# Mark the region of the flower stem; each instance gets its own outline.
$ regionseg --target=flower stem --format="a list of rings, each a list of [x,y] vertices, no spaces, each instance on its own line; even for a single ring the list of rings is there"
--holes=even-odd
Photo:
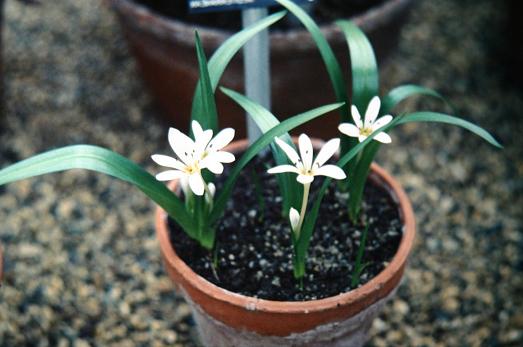
[[[302,204],[300,213],[300,217],[299,222],[297,228],[296,227],[297,233],[296,238],[298,239],[300,234],[305,215],[307,207],[308,198],[310,189],[310,183],[306,184],[304,184],[304,188]]]

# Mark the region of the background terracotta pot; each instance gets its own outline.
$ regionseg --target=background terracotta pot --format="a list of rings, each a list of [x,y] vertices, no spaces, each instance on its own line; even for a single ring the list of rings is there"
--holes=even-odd
[[[397,204],[404,227],[404,233],[397,252],[386,268],[374,278],[359,288],[346,293],[324,299],[301,302],[287,302],[264,300],[237,294],[216,286],[198,275],[178,257],[170,243],[166,212],[159,208],[156,214],[156,230],[165,266],[170,277],[191,306],[203,343],[209,346],[288,346],[361,346],[366,340],[367,332],[381,308],[394,293],[402,277],[405,265],[413,244],[415,233],[415,223],[411,204],[401,186],[384,169],[373,163],[369,178],[389,191],[392,198]],[[233,143],[229,151],[237,152],[246,147],[246,140]],[[171,182],[171,189],[176,189],[176,182]]]
[[[218,28],[205,27],[165,17],[131,0],[108,0],[116,12],[129,43],[130,49],[135,55],[144,80],[163,109],[170,124],[179,128],[187,128],[193,92],[198,76],[198,70],[194,42],[194,29],[198,30],[208,56],[215,51],[232,33]],[[280,118],[302,112],[311,108],[336,101],[322,61],[314,43],[306,31],[301,28],[287,31],[271,32],[271,66],[273,111]],[[363,28],[373,44],[380,63],[397,45],[400,29],[406,21],[413,0],[385,0],[383,3],[353,18],[356,23]],[[226,96],[218,91],[217,100],[222,127],[234,126],[241,135],[245,133],[244,112]],[[349,71],[347,58],[348,50],[345,38],[334,24],[322,26],[323,31],[343,66],[343,71]],[[324,138],[336,133],[336,127],[339,120],[337,116],[330,116],[308,124],[300,130],[306,130],[310,135]],[[231,63],[221,81],[221,85],[237,90],[243,91],[243,64],[238,56]]]

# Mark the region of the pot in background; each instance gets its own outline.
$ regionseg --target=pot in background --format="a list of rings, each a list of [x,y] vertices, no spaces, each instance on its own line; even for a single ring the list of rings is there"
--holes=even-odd
[[[205,345],[214,347],[239,346],[279,347],[286,346],[362,346],[367,339],[367,333],[374,319],[388,299],[393,296],[401,280],[408,256],[412,248],[415,232],[414,214],[409,200],[399,183],[378,165],[372,164],[369,178],[386,189],[397,204],[403,224],[403,236],[397,252],[385,269],[367,283],[352,291],[324,299],[299,302],[289,302],[265,300],[238,294],[216,286],[197,274],[177,255],[170,242],[166,211],[158,208],[156,214],[156,231],[160,244],[161,251],[168,274],[191,307],[202,341]],[[232,143],[226,150],[236,153],[244,151],[247,146],[247,140]],[[176,182],[171,182],[170,186],[171,190],[176,190]]]
[[[132,52],[135,56],[142,76],[154,96],[159,103],[169,124],[177,128],[188,128],[193,92],[199,75],[194,40],[194,30],[197,29],[208,56],[214,52],[232,33],[221,29],[201,26],[166,17],[132,0],[107,0],[116,12]],[[301,27],[287,31],[273,31],[270,35],[272,112],[279,117],[284,118],[324,104],[333,102],[335,98],[324,64],[316,47],[308,32]],[[397,46],[400,30],[408,16],[413,0],[386,0],[381,4],[352,18],[366,33],[375,48],[378,60],[383,61]],[[240,136],[245,135],[244,111],[219,91],[216,96],[221,128],[234,126]],[[340,30],[333,24],[321,26],[325,35],[342,65],[342,69],[349,74],[347,43]],[[326,138],[334,136],[339,122],[338,115],[332,115],[309,123],[295,132],[305,132],[313,136]],[[239,55],[233,59],[222,78],[220,84],[234,90],[243,91],[243,64]]]

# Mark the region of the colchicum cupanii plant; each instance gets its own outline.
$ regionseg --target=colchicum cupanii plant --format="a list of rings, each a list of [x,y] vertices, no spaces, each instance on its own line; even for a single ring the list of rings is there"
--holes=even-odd
[[[309,31],[323,58],[337,98],[336,103],[316,108],[280,122],[271,112],[255,102],[232,90],[221,88],[224,93],[245,109],[259,127],[263,135],[255,141],[237,158],[224,148],[234,139],[235,130],[230,128],[219,131],[214,94],[221,76],[231,59],[247,40],[283,17],[285,12],[276,13],[235,34],[220,47],[207,63],[198,35],[195,36],[200,77],[194,96],[189,134],[173,128],[169,128],[168,141],[175,155],[153,154],[152,160],[166,169],[153,176],[126,158],[105,148],[87,145],[75,145],[46,152],[12,165],[0,171],[0,185],[6,183],[47,173],[79,168],[101,172],[129,182],[139,188],[167,212],[172,219],[192,238],[211,253],[215,249],[216,227],[223,214],[238,177],[247,164],[269,145],[276,165],[267,170],[276,177],[282,198],[281,212],[284,220],[289,221],[293,251],[293,271],[298,283],[302,284],[305,273],[307,252],[317,219],[322,200],[333,178],[337,182],[336,187],[348,193],[348,216],[353,222],[364,226],[351,282],[353,287],[357,285],[368,226],[360,217],[360,209],[364,186],[373,160],[381,143],[389,144],[392,140],[388,132],[397,125],[413,122],[439,122],[460,126],[478,135],[493,145],[502,147],[490,134],[478,126],[459,118],[436,112],[417,112],[393,117],[391,113],[396,105],[409,96],[421,94],[442,98],[436,92],[419,86],[408,85],[397,87],[380,98],[377,65],[372,47],[362,31],[349,21],[337,22],[347,39],[351,64],[352,94],[350,99],[340,65],[318,27],[305,11],[289,0],[276,0],[296,17]],[[289,134],[293,128],[334,110],[340,113],[340,137],[327,141],[315,156],[311,139],[305,134],[299,135],[297,148]],[[317,176],[325,176],[313,203],[309,204],[311,184]],[[180,196],[172,192],[160,181],[179,180],[182,192]],[[214,183],[216,176],[224,173],[224,165],[231,165],[227,177],[218,191]],[[335,157],[336,164],[326,162]]]

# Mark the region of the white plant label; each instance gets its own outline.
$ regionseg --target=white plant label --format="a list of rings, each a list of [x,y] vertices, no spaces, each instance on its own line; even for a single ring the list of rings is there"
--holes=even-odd
[[[277,2],[273,0],[188,0],[188,8],[190,13],[202,12],[225,11],[239,10],[243,10],[249,8],[253,8],[268,7],[277,5]],[[294,0],[294,2],[298,4],[306,3],[310,3],[314,0]]]

